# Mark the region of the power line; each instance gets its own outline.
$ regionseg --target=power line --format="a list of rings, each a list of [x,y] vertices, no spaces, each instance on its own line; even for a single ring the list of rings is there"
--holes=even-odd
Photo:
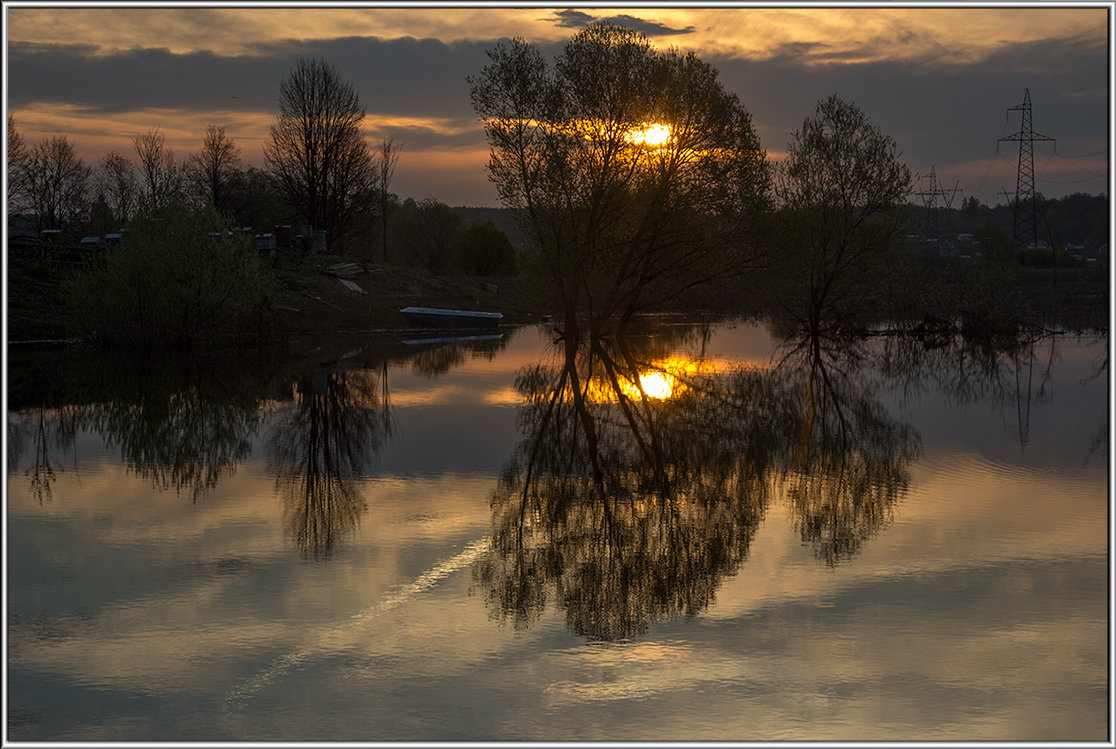
[[[1107,175],[1095,175],[1093,176],[1072,180],[1056,180],[1045,178],[1044,177],[1043,182],[1053,184],[1076,184],[1098,180],[1107,178]]]
[[[1053,155],[1056,156],[1081,171],[1092,175],[1096,177],[1107,177],[1107,174],[1098,173],[1073,162],[1070,158],[1055,152]],[[1097,153],[1106,153],[1102,151]]]
[[[1075,159],[1086,158],[1099,155],[1108,153],[1108,149],[1104,149],[1102,150],[1086,154],[1082,154],[1071,156],[1065,156],[1061,154],[1057,154],[1064,157],[1068,159]]]
[[[980,195],[983,187],[994,163],[1000,156],[997,145],[995,153],[989,161],[984,174],[974,195]]]

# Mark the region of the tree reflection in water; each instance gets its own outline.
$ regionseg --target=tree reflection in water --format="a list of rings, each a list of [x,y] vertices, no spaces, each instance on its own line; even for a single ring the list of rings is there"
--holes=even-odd
[[[705,400],[698,391],[675,392],[668,398],[655,397],[641,386],[636,351],[598,341],[585,349],[566,341],[563,361],[558,367],[534,366],[521,373],[516,386],[527,401],[520,415],[527,437],[519,446],[492,501],[494,514],[493,552],[475,569],[475,577],[501,615],[524,627],[540,614],[551,591],[565,611],[571,630],[596,638],[615,639],[643,631],[649,622],[681,614],[692,616],[711,603],[718,581],[741,563],[761,516],[766,492],[762,472],[733,466],[736,454],[745,447],[725,419],[714,419],[701,408]]]
[[[7,460],[10,467],[18,466],[29,446],[34,451],[24,473],[29,479],[30,494],[41,504],[51,502],[53,498],[53,484],[57,477],[55,469],[55,452],[67,451],[74,452],[74,460],[76,464],[75,441],[80,410],[70,405],[52,410],[40,405],[33,408],[10,414],[7,425]]]
[[[1029,442],[1031,409],[1035,405],[1048,401],[1053,394],[1050,388],[1054,367],[1059,359],[1059,335],[1040,329],[1019,331],[1015,336],[999,336],[992,340],[954,335],[936,337],[890,336],[881,341],[876,358],[878,370],[905,393],[940,392],[949,404],[965,406],[978,403],[985,403],[1004,410],[1005,415],[1014,413],[1017,435],[1022,448]],[[1097,370],[1098,374],[1107,370],[1106,362]]]
[[[149,480],[157,491],[175,490],[197,501],[234,470],[251,453],[251,441],[260,423],[259,393],[269,387],[268,361],[243,358],[234,363],[217,356],[190,356],[125,350],[113,358],[90,352],[39,360],[21,357],[23,382],[12,390],[10,404],[24,406],[9,416],[9,463],[18,466],[28,442],[35,456],[28,469],[33,493],[39,500],[50,499],[55,472],[52,451],[75,450],[75,436],[82,431],[99,432],[108,448],[117,448],[129,471]],[[37,370],[44,365],[61,368],[68,375],[61,380]],[[37,410],[38,418],[26,417]]]
[[[304,557],[329,557],[338,541],[355,529],[365,505],[353,481],[367,473],[384,442],[391,436],[392,420],[387,388],[387,363],[380,371],[362,369],[324,374],[314,378],[302,378],[293,387],[293,401],[276,418],[271,428],[269,468],[276,476],[276,489],[282,499],[284,524],[290,537]]]
[[[105,435],[106,447],[118,446],[125,461],[141,475],[146,476],[157,489],[189,493],[194,501],[216,487],[222,479],[232,475],[238,466],[251,452],[251,438],[257,429],[260,416],[254,403],[247,407],[229,404],[216,405],[197,388],[188,388],[157,401],[134,403],[110,402],[91,410],[89,426]]]
[[[392,436],[394,425],[388,381],[389,360],[410,359],[414,371],[430,377],[439,377],[466,361],[468,355],[489,357],[507,345],[505,339],[488,338],[461,342],[433,341],[429,344],[404,348],[396,359],[374,348],[361,368],[300,377],[292,387],[293,399],[277,415],[272,424],[269,442],[269,468],[276,476],[276,489],[282,501],[286,531],[304,558],[328,558],[342,539],[355,530],[366,507],[355,481],[369,473],[379,453]]]
[[[921,439],[910,425],[895,422],[873,395],[875,387],[866,379],[865,354],[853,341],[832,341],[812,332],[785,343],[782,360],[772,375],[780,380],[779,387],[799,396],[792,400],[791,422],[799,425],[795,443],[784,468],[783,487],[803,541],[813,545],[816,557],[831,567],[858,554],[865,542],[891,521],[893,505],[906,493],[909,483],[908,465],[919,456]]]
[[[908,464],[918,455],[919,438],[909,426],[892,422],[860,375],[856,357],[840,357],[816,335],[793,346],[777,367],[718,368],[702,358],[668,358],[622,341],[563,342],[557,363],[526,368],[516,382],[524,401],[520,414],[522,438],[492,499],[493,549],[474,569],[474,584],[485,593],[494,616],[522,628],[538,619],[550,598],[565,611],[569,629],[587,637],[611,640],[643,633],[651,622],[696,615],[710,605],[722,580],[739,570],[765,512],[775,497],[786,497],[803,538],[814,545],[818,558],[831,565],[856,554],[866,539],[883,527],[908,484]]]

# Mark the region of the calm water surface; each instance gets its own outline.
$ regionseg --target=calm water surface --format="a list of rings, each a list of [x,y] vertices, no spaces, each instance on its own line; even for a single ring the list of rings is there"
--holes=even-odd
[[[496,339],[448,343],[392,339],[329,342],[293,359],[246,356],[235,362],[14,351],[9,366],[7,552],[8,556],[8,740],[288,740],[1106,740],[1108,728],[1108,340],[1049,336],[994,350],[948,340],[873,339],[855,345],[777,337],[765,326],[740,323],[705,326],[662,324],[631,339],[578,349],[553,342],[545,329],[523,328]]]

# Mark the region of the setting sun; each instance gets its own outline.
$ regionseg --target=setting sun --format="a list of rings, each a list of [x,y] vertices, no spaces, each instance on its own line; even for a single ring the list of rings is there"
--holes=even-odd
[[[656,148],[664,146],[670,141],[672,133],[670,127],[666,125],[657,123],[645,124],[641,129],[632,131],[628,134],[627,138],[632,144],[643,145]]]

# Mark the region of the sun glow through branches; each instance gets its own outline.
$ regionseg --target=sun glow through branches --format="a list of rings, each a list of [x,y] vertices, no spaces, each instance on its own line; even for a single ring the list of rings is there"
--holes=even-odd
[[[653,148],[661,148],[668,144],[672,136],[671,127],[660,123],[648,123],[643,125],[641,129],[630,131],[625,138],[633,144],[647,146]]]

